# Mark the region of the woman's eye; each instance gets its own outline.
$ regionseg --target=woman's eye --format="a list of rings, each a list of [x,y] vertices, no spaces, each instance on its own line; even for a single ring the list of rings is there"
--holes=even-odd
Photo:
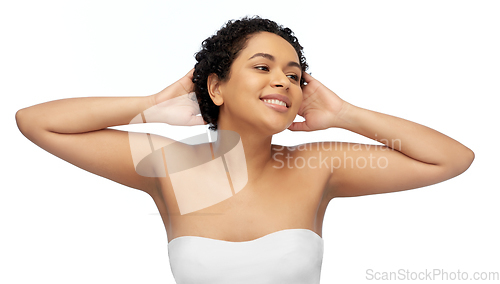
[[[288,75],[289,77],[296,81],[300,80],[299,79],[297,75],[291,74],[293,75]]]
[[[257,66],[254,68],[264,71],[269,71],[268,67],[266,66]]]

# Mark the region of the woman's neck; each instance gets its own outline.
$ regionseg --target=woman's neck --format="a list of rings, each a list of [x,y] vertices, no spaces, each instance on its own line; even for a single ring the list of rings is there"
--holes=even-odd
[[[261,136],[254,133],[246,132],[239,132],[231,130],[219,129],[217,132],[217,141],[214,142],[214,151],[217,156],[224,154],[234,148],[235,148],[238,152],[243,150],[245,159],[246,165],[248,173],[248,180],[250,181],[256,179],[261,175],[263,171],[267,169],[272,160],[271,145],[272,136]],[[235,147],[241,140],[242,148]]]

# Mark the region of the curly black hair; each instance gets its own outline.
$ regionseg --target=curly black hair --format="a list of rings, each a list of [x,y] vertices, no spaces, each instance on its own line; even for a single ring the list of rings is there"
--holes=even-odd
[[[210,74],[216,74],[221,81],[225,81],[229,80],[230,68],[233,62],[237,57],[240,51],[245,48],[248,40],[253,34],[260,32],[269,32],[280,36],[291,44],[294,48],[299,58],[302,71],[306,71],[308,67],[306,60],[303,54],[303,47],[299,44],[298,40],[290,29],[282,26],[273,21],[256,16],[252,17],[245,17],[239,20],[230,20],[214,35],[206,39],[202,43],[201,50],[195,54],[196,62],[193,77],[194,89],[203,119],[208,123],[211,130],[217,130],[218,119],[219,115],[219,106],[215,105],[211,99],[207,87],[207,80]],[[299,85],[303,86],[304,82],[302,77]]]

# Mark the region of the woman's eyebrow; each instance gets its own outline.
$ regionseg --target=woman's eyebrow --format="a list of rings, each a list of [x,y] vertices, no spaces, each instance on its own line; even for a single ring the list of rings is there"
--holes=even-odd
[[[275,61],[275,57],[273,55],[266,53],[256,53],[248,59],[248,60],[252,59],[256,57],[263,57],[272,61]],[[301,68],[300,64],[294,61],[290,61],[287,65],[287,66],[298,67],[300,70]]]

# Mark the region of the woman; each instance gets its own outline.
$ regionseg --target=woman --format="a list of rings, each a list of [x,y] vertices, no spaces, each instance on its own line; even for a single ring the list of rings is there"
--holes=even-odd
[[[19,110],[16,117],[19,128],[26,137],[49,152],[85,170],[148,193],[154,200],[163,219],[168,234],[170,263],[177,283],[319,283],[323,252],[322,223],[328,203],[334,198],[394,192],[426,186],[449,179],[464,172],[474,160],[473,152],[458,142],[432,129],[403,119],[357,107],[345,101],[306,72],[307,66],[301,47],[291,31],[271,21],[256,17],[232,21],[204,42],[193,71],[159,93],[143,97],[102,98],[94,97],[57,100]],[[191,145],[176,142],[164,137],[106,129],[111,126],[158,121],[176,125],[199,125],[206,123],[217,132],[217,141]],[[294,131],[315,131],[333,127],[344,128],[380,142],[385,145],[368,145],[334,142],[319,142],[287,147],[271,144],[272,135],[287,129]],[[297,114],[305,118],[304,122],[292,122]]]

